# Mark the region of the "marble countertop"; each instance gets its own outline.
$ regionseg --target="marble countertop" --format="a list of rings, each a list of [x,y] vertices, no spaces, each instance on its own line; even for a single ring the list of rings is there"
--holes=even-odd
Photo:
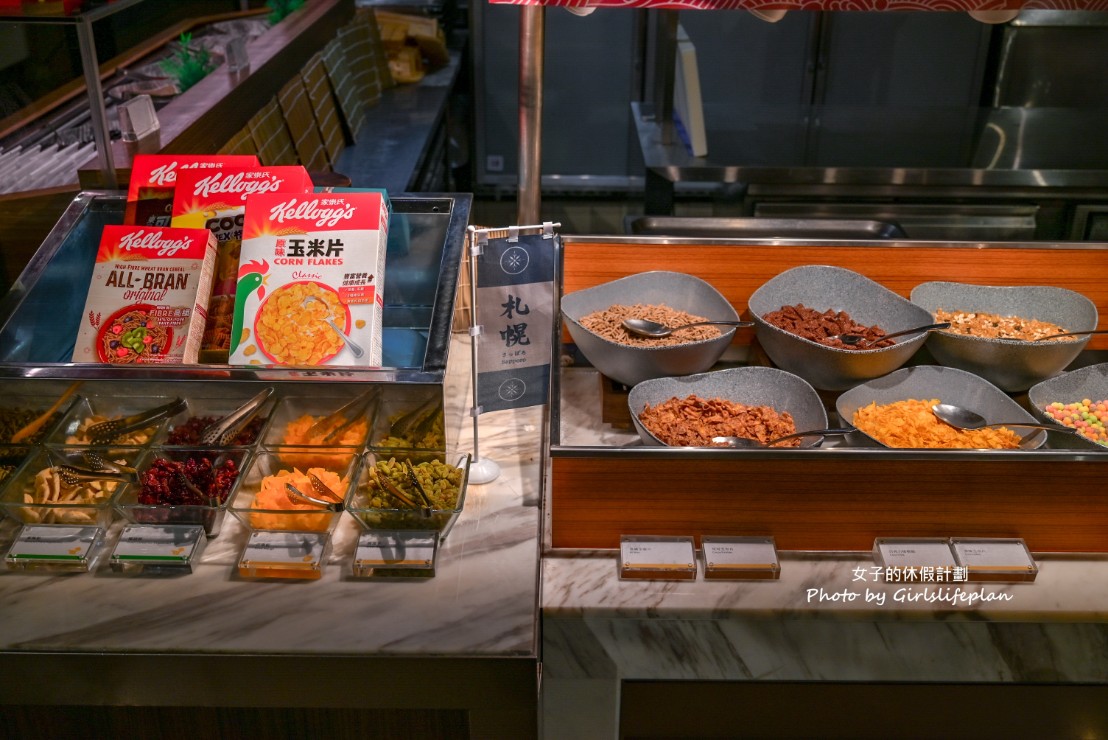
[[[486,414],[479,418],[481,453],[500,464],[502,474],[491,483],[470,486],[463,512],[440,548],[435,578],[398,582],[354,578],[351,565],[359,526],[346,514],[332,537],[332,553],[321,579],[314,581],[251,580],[238,577],[235,566],[247,532],[229,515],[219,536],[211,541],[194,573],[170,578],[122,575],[111,572],[103,560],[93,573],[55,575],[0,569],[0,648],[1,652],[251,654],[491,657],[536,657],[538,652],[539,450],[542,407]],[[448,434],[463,451],[471,451],[473,426],[469,413],[469,336],[454,336],[446,418],[459,427]],[[7,540],[16,529],[10,520],[3,525]]]

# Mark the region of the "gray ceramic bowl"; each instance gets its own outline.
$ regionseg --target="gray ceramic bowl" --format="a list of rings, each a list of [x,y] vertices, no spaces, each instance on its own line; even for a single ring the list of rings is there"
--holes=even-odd
[[[1027,421],[1037,422],[1030,414],[998,388],[975,374],[949,367],[922,365],[902,369],[860,385],[840,395],[836,403],[836,410],[843,425],[851,426],[855,411],[875,401],[879,405],[910,399],[938,399],[942,402],[963,407],[981,414],[990,423]],[[886,446],[864,432],[857,431],[847,436],[849,444],[863,446]],[[1021,444],[1021,449],[1036,449],[1046,442],[1046,432],[1040,431]],[[1016,434],[1023,434],[1022,430],[1014,428]],[[1034,430],[1028,429],[1026,435]]]
[[[927,341],[927,348],[938,363],[976,373],[1007,392],[1025,391],[1035,384],[1059,373],[1075,359],[1090,340],[1087,336],[1064,341],[1039,343],[1016,340],[994,339],[952,334],[948,332],[932,332]],[[1051,322],[1072,331],[1097,328],[1098,314],[1095,304],[1080,293],[1052,286],[984,286],[947,282],[926,282],[915,287],[910,300],[932,314],[938,309],[982,312]]]
[[[1072,403],[1088,398],[1094,402],[1108,399],[1108,363],[1101,363],[1066,372],[1035,384],[1028,392],[1028,401],[1033,414],[1043,421],[1057,423],[1054,419],[1046,414],[1043,409],[1053,402]],[[1072,447],[1108,452],[1108,447],[1098,444],[1080,436],[1074,436]]]
[[[783,307],[801,304],[819,311],[845,311],[852,319],[867,326],[878,326],[890,333],[932,323],[931,315],[925,310],[859,273],[835,266],[807,265],[786,270],[759,287],[750,297],[748,304],[755,323],[758,341],[775,365],[798,375],[821,390],[843,390],[902,367],[926,341],[927,335],[923,333],[897,339],[893,346],[868,350],[849,350],[830,347],[808,340],[769,324],[762,317]]]
[[[630,391],[628,402],[632,420],[644,445],[665,445],[640,423],[638,417],[646,405],[656,405],[674,397],[683,398],[691,394],[707,399],[720,398],[746,405],[767,405],[777,411],[790,413],[798,431],[825,429],[828,421],[825,409],[816,391],[803,379],[785,371],[774,368],[750,366],[733,368],[683,377],[669,377],[648,380],[638,384]],[[822,440],[821,436],[801,438],[801,447],[805,448],[818,446]]]
[[[733,327],[720,326],[721,336],[712,339],[680,345],[656,347],[634,347],[605,339],[583,327],[578,320],[594,312],[605,310],[613,305],[660,304],[712,320],[738,320],[738,315],[733,306],[710,284],[694,276],[678,272],[652,271],[640,273],[565,295],[561,300],[561,312],[570,336],[581,352],[597,370],[612,379],[630,386],[647,379],[705,372],[715,364],[731,342],[735,332]]]

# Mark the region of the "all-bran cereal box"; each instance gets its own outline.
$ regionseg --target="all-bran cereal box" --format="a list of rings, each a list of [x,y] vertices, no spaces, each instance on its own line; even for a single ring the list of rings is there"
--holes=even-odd
[[[190,229],[108,225],[103,230],[72,359],[76,362],[123,364],[184,364],[196,362],[206,318],[206,307],[212,281],[216,254],[216,241],[212,232],[202,229]]]
[[[381,193],[326,193],[299,195],[272,193],[248,196],[238,278],[232,334],[231,364],[320,365],[380,366],[381,359],[383,288],[388,225],[386,200]]]
[[[226,167],[257,167],[260,163],[255,155],[192,155],[140,154],[133,157],[124,217],[124,224],[151,226],[169,226],[171,222],[174,189],[178,172],[187,169],[218,169]]]
[[[217,255],[214,281],[208,307],[208,319],[201,345],[200,360],[206,363],[226,363],[229,355],[235,292],[247,195],[272,192],[311,193],[314,187],[306,169],[299,166],[275,166],[244,169],[226,167],[221,169],[184,169],[178,172],[173,202],[172,227],[205,228],[215,234],[217,241]]]

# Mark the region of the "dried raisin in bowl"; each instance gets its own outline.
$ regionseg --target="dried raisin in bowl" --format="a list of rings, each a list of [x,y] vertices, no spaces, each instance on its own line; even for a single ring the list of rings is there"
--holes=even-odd
[[[775,276],[754,291],[748,301],[758,342],[776,366],[799,376],[819,390],[844,390],[899,369],[922,347],[928,336],[924,333],[897,338],[892,346],[873,349],[841,349],[824,345],[785,330],[766,321],[763,317],[782,308],[801,304],[817,311],[845,312],[857,323],[867,327],[878,326],[887,334],[933,323],[930,313],[876,282],[856,272],[835,266],[806,265],[789,269]]]
[[[1089,336],[1039,342],[956,334],[947,330],[934,332],[927,338],[927,348],[938,363],[975,373],[1007,392],[1022,392],[1039,382],[1056,375],[1073,362],[1089,342]],[[1078,331],[1097,328],[1098,309],[1088,298],[1072,290],[1049,286],[985,286],[939,281],[921,283],[911,291],[911,300],[931,314],[938,310],[987,313],[1004,317],[1011,316],[1056,324],[1063,331]]]
[[[201,524],[209,538],[218,537],[230,501],[237,489],[251,458],[249,451],[242,448],[206,448],[164,447],[148,450],[137,465],[139,481],[120,494],[115,501],[115,508],[127,521],[138,524]],[[177,476],[182,474],[197,491],[191,490]]]
[[[629,392],[628,403],[632,420],[645,446],[667,445],[647,429],[639,419],[647,405],[654,407],[673,398],[683,399],[691,395],[707,400],[718,399],[745,406],[768,406],[778,414],[787,413],[793,419],[794,431],[825,429],[828,425],[828,419],[823,403],[814,388],[800,377],[779,369],[753,366],[732,368],[690,376],[653,379],[638,384]],[[821,442],[821,437],[800,438],[799,446],[803,448],[817,447]],[[783,430],[781,434],[768,434],[770,438],[792,432]]]

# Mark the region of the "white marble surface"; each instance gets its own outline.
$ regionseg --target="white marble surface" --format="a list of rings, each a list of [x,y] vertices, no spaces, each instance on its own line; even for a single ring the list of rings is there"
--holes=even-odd
[[[877,577],[870,553],[780,553],[780,580],[757,581],[705,581],[702,561],[695,581],[620,581],[616,551],[560,553],[546,547],[542,565],[543,656],[543,736],[576,740],[619,737],[620,682],[630,680],[978,682],[989,683],[1083,682],[1108,684],[1108,556],[1036,556],[1039,571],[1034,583],[887,583]],[[598,384],[593,372],[574,368],[562,374],[562,444],[576,446],[637,444],[633,434],[607,428],[597,420]],[[544,542],[549,543],[549,510],[546,506]]]
[[[358,526],[347,514],[333,536],[334,547],[322,578],[313,582],[239,579],[234,566],[247,533],[228,515],[223,531],[208,547],[195,573],[171,578],[117,575],[103,562],[93,574],[52,575],[0,570],[0,649],[4,651],[239,654],[298,654],[311,655],[536,657],[538,633],[539,432],[542,408],[489,413],[480,417],[480,452],[501,465],[501,476],[491,483],[470,487],[464,510],[441,547],[435,578],[411,582],[387,582],[353,578],[351,564]],[[472,451],[472,421],[468,414],[468,336],[457,335],[452,348],[451,389],[447,418],[459,426],[447,434],[463,451]]]

